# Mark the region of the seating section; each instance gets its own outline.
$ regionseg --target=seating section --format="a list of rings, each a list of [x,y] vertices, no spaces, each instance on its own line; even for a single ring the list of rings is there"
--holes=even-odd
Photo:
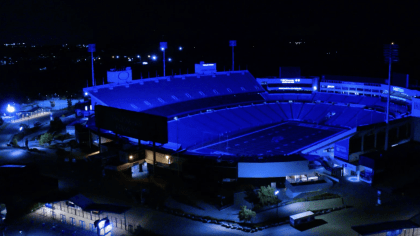
[[[90,95],[103,103],[113,107],[130,110],[141,111],[170,104],[199,99],[238,94],[264,92],[265,90],[260,86],[252,75],[246,71],[237,71],[235,72],[218,72],[213,75],[184,75],[147,79],[135,80],[129,83],[118,85],[109,84],[95,87],[96,90],[91,91]]]
[[[312,123],[350,128],[360,125],[383,122],[385,118],[385,114],[374,110],[368,110],[358,107],[313,103],[301,103],[278,102],[262,104],[236,107],[212,111],[195,115],[182,117],[177,120],[172,120],[168,122],[169,141],[173,142],[177,142],[182,144],[184,148],[188,148],[197,144],[212,140],[214,141],[230,135],[238,133],[242,130],[277,123],[288,120],[295,120]],[[182,132],[178,131],[182,128]]]

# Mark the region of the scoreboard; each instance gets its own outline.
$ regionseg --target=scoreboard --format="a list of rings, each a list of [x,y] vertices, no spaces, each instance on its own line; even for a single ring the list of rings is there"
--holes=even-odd
[[[318,90],[319,86],[319,77],[314,77],[312,78],[257,78],[257,80],[268,92],[275,93],[311,93]]]

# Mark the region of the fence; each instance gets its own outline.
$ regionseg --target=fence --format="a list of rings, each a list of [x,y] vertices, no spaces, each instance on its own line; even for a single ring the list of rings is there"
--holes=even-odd
[[[40,210],[40,214],[47,217],[51,217],[53,219],[62,222],[60,223],[70,224],[74,226],[81,227],[82,229],[95,231],[94,222],[101,219],[107,217],[112,225],[114,229],[118,229],[133,233],[138,224],[133,220],[127,221],[125,214],[105,213],[100,213],[96,214],[92,212],[82,210],[81,208],[77,208],[73,207],[67,205],[65,201],[62,201],[51,204],[52,208],[42,207]]]

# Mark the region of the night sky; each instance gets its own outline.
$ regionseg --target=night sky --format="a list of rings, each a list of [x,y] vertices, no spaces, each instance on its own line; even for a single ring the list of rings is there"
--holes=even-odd
[[[158,1],[154,0],[142,1],[64,1],[42,0],[31,1],[13,0],[2,0],[0,4],[0,43],[22,42],[41,45],[71,43],[97,43],[97,50],[122,49],[145,53],[154,50],[159,54],[158,47],[160,41],[168,41],[168,51],[182,45],[185,49],[184,61],[192,70],[193,64],[202,61],[218,63],[219,70],[230,69],[231,51],[228,45],[229,39],[236,39],[238,45],[235,49],[236,65],[241,65],[241,69],[248,68],[255,77],[278,76],[278,66],[301,66],[303,75],[339,74],[378,77],[387,77],[387,66],[383,63],[382,48],[385,43],[395,42],[400,45],[400,62],[394,65],[394,72],[409,73],[413,82],[420,75],[416,69],[419,62],[420,27],[419,22],[420,2],[416,1],[250,1]],[[304,47],[291,50],[287,49],[287,44],[295,41],[305,41]],[[325,57],[328,52],[339,52],[333,57]],[[134,75],[148,72],[133,71]]]
[[[173,41],[186,41],[206,43],[233,38],[242,40],[273,43],[278,40],[305,37],[325,40],[366,41],[387,42],[391,40],[398,41],[419,41],[418,21],[419,2],[415,1],[362,1],[358,5],[358,1],[294,1],[286,3],[279,1],[90,1],[57,1],[39,0],[35,1],[3,0],[0,4],[0,33],[2,42],[21,41],[46,44],[57,43],[84,43],[88,41],[103,42],[134,42],[145,43],[162,40]]]

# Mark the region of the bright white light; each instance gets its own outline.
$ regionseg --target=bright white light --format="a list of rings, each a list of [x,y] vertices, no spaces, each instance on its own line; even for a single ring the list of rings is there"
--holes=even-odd
[[[129,159],[132,159],[134,157],[131,155],[130,154]]]
[[[156,60],[157,58],[154,54],[152,57],[153,60]]]
[[[98,228],[100,229],[104,228],[105,224],[105,220],[103,220],[98,223]]]
[[[317,86],[313,86],[313,90],[317,90]]]
[[[279,190],[275,191],[275,195],[276,195],[280,192],[278,191]]]
[[[147,65],[149,63],[147,62],[142,62],[143,65]]]
[[[359,182],[360,181],[358,177],[356,176],[351,176],[353,177],[349,177],[348,180],[352,182]]]
[[[169,156],[168,155],[164,156],[167,158],[165,159],[169,159]]]
[[[92,110],[92,105],[90,105],[90,110]]]
[[[8,112],[11,113],[15,112],[15,108],[12,106],[9,105],[11,104],[8,104],[7,109]]]
[[[119,57],[117,54],[116,58],[118,59]]]
[[[22,131],[23,127],[20,127],[19,130]]]
[[[85,106],[85,111],[88,111],[88,106]]]
[[[168,58],[168,61],[172,61],[172,59],[170,58]]]
[[[180,52],[183,48],[181,47],[179,47]]]
[[[165,50],[162,46],[161,50],[164,51]]]
[[[139,54],[138,56],[137,54],[137,58],[140,58]]]
[[[85,92],[85,96],[89,95],[87,94],[89,93]]]
[[[109,233],[112,229],[112,224],[110,224],[106,226],[105,229],[105,234]]]

